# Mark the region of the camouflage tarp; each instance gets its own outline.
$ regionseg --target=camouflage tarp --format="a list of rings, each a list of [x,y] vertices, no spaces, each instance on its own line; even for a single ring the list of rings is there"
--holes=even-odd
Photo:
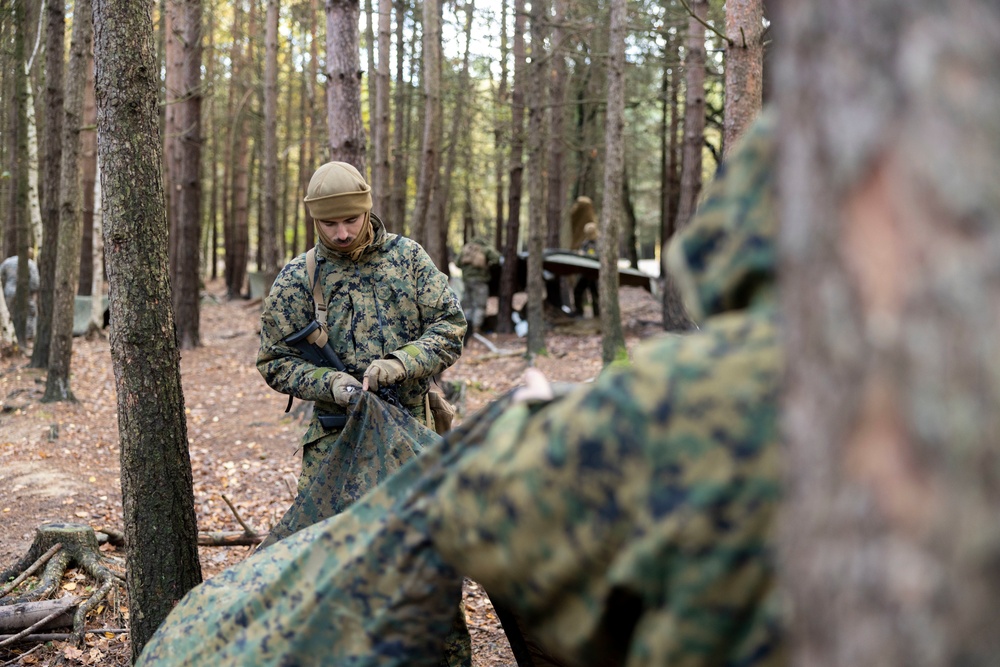
[[[313,474],[305,477],[306,483],[301,486],[290,508],[271,531],[261,549],[306,527],[342,512],[426,447],[438,441],[439,436],[424,426],[404,410],[383,402],[368,392],[358,392],[359,399],[348,413],[348,420],[336,438],[323,439],[311,445],[319,450],[313,455],[319,462]]]

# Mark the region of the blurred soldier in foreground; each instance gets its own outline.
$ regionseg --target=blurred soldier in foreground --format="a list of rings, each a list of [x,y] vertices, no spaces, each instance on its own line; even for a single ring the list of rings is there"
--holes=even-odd
[[[633,364],[608,369],[595,382],[559,396],[538,379],[473,416],[340,515],[306,527],[194,589],[180,603],[144,650],[140,664],[282,664],[437,665],[465,574],[482,584],[494,600],[516,611],[526,632],[547,651],[572,665],[782,666],[786,660],[772,555],[774,522],[780,496],[777,414],[781,361],[776,324],[772,151],[766,128],[757,126],[712,186],[697,216],[672,244],[669,261],[702,325],[695,334],[655,338],[636,349]],[[381,411],[376,397],[364,393],[359,410]]]

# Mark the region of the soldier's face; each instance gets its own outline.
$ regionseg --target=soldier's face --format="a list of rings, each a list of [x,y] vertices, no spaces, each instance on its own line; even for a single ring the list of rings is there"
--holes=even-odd
[[[318,220],[317,223],[321,229],[326,240],[335,247],[340,248],[347,248],[354,242],[361,230],[365,220],[365,215],[363,215],[333,220]]]

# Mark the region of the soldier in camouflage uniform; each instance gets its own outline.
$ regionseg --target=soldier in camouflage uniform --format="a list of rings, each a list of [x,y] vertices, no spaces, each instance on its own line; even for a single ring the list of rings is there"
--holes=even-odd
[[[772,549],[780,489],[778,399],[781,368],[775,297],[775,220],[772,200],[773,152],[766,125],[756,126],[711,187],[695,219],[671,245],[669,263],[702,327],[692,334],[664,336],[639,346],[632,364],[611,368],[593,383],[557,398],[514,401],[508,396],[473,416],[343,513],[305,528],[196,588],[183,599],[145,649],[139,664],[344,664],[372,666],[436,665],[464,574],[483,584],[493,598],[516,611],[530,635],[548,651],[573,665],[783,666],[786,660]]]
[[[257,366],[267,383],[275,390],[305,400],[315,401],[314,415],[303,440],[303,470],[299,489],[307,484],[337,438],[338,429],[323,429],[317,414],[344,415],[354,392],[394,385],[403,407],[415,418],[432,426],[426,399],[431,377],[451,366],[461,354],[466,322],[455,292],[421,246],[411,239],[386,232],[382,221],[372,213],[371,189],[353,165],[333,161],[320,167],[310,180],[305,201],[315,222],[318,237],[315,276],[306,276],[306,254],[295,258],[280,272],[264,304]],[[313,284],[322,295],[331,346],[346,367],[346,373],[313,365],[283,339],[307,326],[316,316]]]
[[[476,237],[465,245],[459,254],[457,265],[462,272],[463,288],[462,306],[468,321],[470,334],[480,332],[485,318],[491,274],[491,268],[500,262],[500,255],[483,237]]]

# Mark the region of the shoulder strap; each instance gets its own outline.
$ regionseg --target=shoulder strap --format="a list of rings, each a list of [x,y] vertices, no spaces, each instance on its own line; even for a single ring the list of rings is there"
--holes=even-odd
[[[317,269],[316,248],[312,247],[306,254],[306,266],[307,276],[312,288],[315,310],[315,319],[325,331],[327,322],[327,306],[320,283]]]

